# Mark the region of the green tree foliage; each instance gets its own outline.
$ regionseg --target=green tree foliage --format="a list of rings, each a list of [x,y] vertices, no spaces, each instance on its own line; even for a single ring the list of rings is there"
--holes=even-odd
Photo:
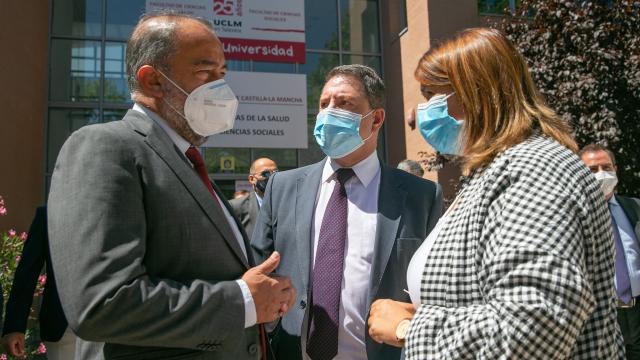
[[[616,155],[619,181],[618,190],[624,194],[640,196],[640,0],[524,0],[515,16],[506,18],[502,25],[503,29],[528,61],[533,78],[549,104],[562,116],[572,123],[578,143],[582,146],[591,143],[599,143],[609,147]]]

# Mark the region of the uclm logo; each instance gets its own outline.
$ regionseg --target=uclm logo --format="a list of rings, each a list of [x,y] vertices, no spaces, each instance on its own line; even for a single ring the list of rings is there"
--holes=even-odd
[[[231,16],[234,15],[234,0],[213,0],[213,11],[215,15]]]

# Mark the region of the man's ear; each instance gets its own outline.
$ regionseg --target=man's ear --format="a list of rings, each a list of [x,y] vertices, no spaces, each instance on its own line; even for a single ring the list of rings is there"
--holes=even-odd
[[[372,131],[379,130],[384,122],[385,116],[385,110],[382,108],[377,108],[379,109],[375,109],[372,115],[373,117]]]
[[[139,68],[136,74],[138,83],[140,87],[141,92],[145,95],[155,98],[161,98],[164,96],[164,92],[162,89],[161,83],[159,78],[162,76],[156,69],[149,65],[144,65]]]

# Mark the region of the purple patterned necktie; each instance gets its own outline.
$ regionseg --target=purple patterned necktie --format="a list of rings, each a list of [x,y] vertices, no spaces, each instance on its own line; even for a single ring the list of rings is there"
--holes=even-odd
[[[616,290],[619,300],[626,304],[631,303],[632,297],[630,279],[624,249],[618,227],[612,212],[611,209],[611,204],[609,204],[612,228],[615,246],[615,266],[616,286]]]
[[[312,360],[330,360],[336,356],[338,347],[339,310],[344,263],[344,255],[347,232],[348,205],[345,184],[354,174],[353,170],[349,168],[341,168],[336,171],[336,183],[324,213],[319,235],[312,280],[312,293],[311,324],[306,351]]]

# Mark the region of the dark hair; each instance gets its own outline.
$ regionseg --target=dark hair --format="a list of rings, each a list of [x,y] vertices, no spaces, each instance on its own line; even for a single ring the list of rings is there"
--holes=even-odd
[[[143,15],[134,29],[131,36],[128,41],[126,51],[126,64],[127,80],[129,88],[132,93],[139,91],[140,89],[137,79],[137,72],[139,68],[145,65],[150,65],[169,72],[168,65],[169,59],[174,55],[177,50],[175,38],[177,29],[182,21],[191,20],[198,21],[213,31],[211,23],[205,19],[184,14],[180,14],[172,11],[162,11]],[[152,20],[157,20],[156,24],[148,23]]]
[[[603,145],[594,143],[587,145],[581,149],[580,150],[578,154],[581,157],[586,153],[601,151],[602,151],[606,152],[609,156],[611,160],[613,165],[616,165],[616,161],[615,156],[612,151]]]
[[[398,164],[397,168],[404,171],[415,175],[421,177],[425,174],[423,169],[417,161],[409,159],[405,159]]]
[[[361,83],[370,106],[374,109],[379,108],[383,108],[385,104],[385,86],[383,81],[373,69],[367,66],[359,64],[353,64],[349,65],[343,65],[335,67],[331,70],[330,70],[325,79],[325,83],[335,76],[342,75],[351,76],[356,78]]]

